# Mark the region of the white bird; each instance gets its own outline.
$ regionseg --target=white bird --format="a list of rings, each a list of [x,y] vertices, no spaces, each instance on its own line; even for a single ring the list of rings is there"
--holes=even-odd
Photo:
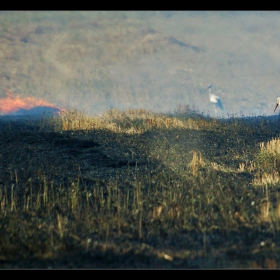
[[[276,105],[274,111],[275,113],[276,109],[280,103],[280,98],[279,96],[276,100]]]
[[[214,106],[221,109],[222,110],[223,110],[223,106],[220,98],[216,95],[211,92],[212,87],[211,83],[208,87],[208,89],[210,101]]]

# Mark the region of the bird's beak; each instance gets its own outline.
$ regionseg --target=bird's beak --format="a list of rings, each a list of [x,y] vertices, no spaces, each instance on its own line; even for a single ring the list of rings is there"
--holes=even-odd
[[[277,107],[278,107],[278,103],[277,102],[274,110],[274,113]]]

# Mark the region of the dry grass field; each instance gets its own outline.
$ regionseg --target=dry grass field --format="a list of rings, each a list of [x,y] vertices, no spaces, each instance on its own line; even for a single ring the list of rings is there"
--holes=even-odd
[[[278,24],[277,12],[116,12],[0,12],[0,97],[5,97],[7,90],[13,92],[17,99],[32,100],[36,98],[66,109],[57,114],[45,115],[0,116],[0,268],[191,268],[195,269],[216,268],[280,268],[280,201],[279,197],[280,163],[280,120],[278,116],[259,116],[273,111],[277,95],[278,55]],[[209,82],[222,99],[224,107],[224,118],[214,118],[206,90]]]

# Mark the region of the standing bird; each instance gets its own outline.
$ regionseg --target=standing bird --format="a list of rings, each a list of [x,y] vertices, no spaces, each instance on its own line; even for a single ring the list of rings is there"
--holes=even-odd
[[[216,95],[211,92],[212,87],[211,83],[208,87],[208,89],[210,101],[215,107],[216,108],[220,108],[222,110],[223,110],[223,106],[220,98]],[[215,108],[215,113],[216,111],[216,110]]]
[[[276,100],[276,105],[274,111],[275,113],[276,109],[280,103],[280,98],[279,96]]]

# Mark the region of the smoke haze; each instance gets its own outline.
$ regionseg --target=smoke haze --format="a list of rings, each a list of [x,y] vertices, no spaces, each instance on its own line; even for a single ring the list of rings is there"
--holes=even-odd
[[[226,117],[233,114],[249,116],[256,115],[272,115],[276,99],[279,95],[280,53],[280,19],[278,11],[256,12],[247,11],[231,12],[154,11],[100,12],[36,12],[15,11],[0,13],[0,61],[1,65],[0,76],[2,94],[8,88],[16,94],[24,97],[31,96],[38,97],[65,108],[73,108],[92,115],[99,114],[110,108],[124,109],[133,108],[143,108],[163,112],[175,111],[179,104],[195,108],[206,115],[214,116],[214,110],[211,106],[207,90],[209,84],[213,85],[212,92],[221,98],[224,109],[217,112],[219,116]]]

